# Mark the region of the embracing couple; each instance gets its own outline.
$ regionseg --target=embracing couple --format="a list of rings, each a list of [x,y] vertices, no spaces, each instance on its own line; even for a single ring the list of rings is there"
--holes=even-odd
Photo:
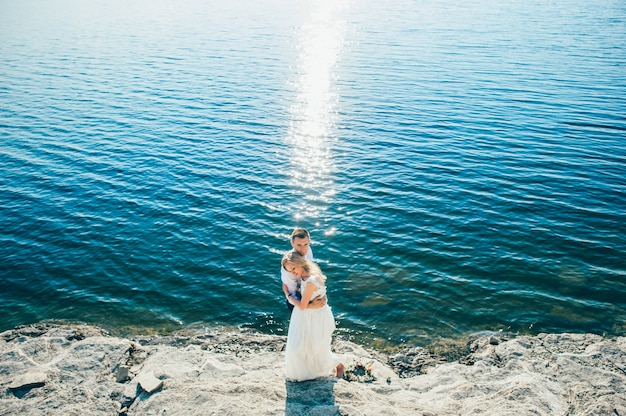
[[[318,265],[313,262],[313,255],[310,246],[310,234],[305,228],[296,228],[291,235],[291,244],[293,249],[284,255],[281,262],[281,278],[283,283],[282,287],[289,307],[292,312],[288,332],[286,351],[286,378],[295,381],[309,380],[334,375],[340,379],[344,374],[344,366],[334,355],[331,350],[332,333],[335,329],[335,321],[331,310],[327,302],[325,278]]]

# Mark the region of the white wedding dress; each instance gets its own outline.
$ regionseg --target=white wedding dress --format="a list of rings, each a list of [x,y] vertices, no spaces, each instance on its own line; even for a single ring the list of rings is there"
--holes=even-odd
[[[286,349],[286,366],[285,371],[287,379],[295,381],[310,380],[333,375],[333,371],[339,362],[331,351],[332,334],[335,329],[335,321],[330,307],[326,304],[323,308],[315,309],[308,309],[302,310],[296,307],[292,312],[288,333]],[[306,286],[313,283],[316,287],[312,298],[326,295],[326,288],[319,280],[319,276],[313,275],[303,282],[301,292],[304,293]]]

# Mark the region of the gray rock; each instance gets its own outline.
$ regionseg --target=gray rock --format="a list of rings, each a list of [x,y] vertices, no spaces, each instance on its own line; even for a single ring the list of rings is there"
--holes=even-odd
[[[120,365],[118,368],[116,378],[116,382],[121,383],[125,382],[129,377],[129,367],[125,365]]]
[[[378,379],[371,383],[351,383],[345,380],[324,379],[300,383],[284,382],[284,336],[266,335],[244,331],[213,331],[189,329],[177,336],[124,339],[103,334],[100,330],[80,325],[37,325],[0,332],[0,415],[38,416],[43,415],[119,416],[170,415],[201,416],[212,414],[231,416],[265,414],[353,415],[370,416],[399,414],[448,416],[467,415],[495,416],[521,414],[581,416],[595,414],[626,415],[626,337],[607,338],[591,334],[541,334],[535,337],[486,334],[470,340],[453,340],[448,344],[459,347],[461,362],[445,349],[447,362],[434,352],[412,348],[389,356],[346,341],[336,340],[332,347],[347,367],[356,362],[373,361],[372,372]],[[126,374],[122,366],[129,367],[130,380],[115,382]],[[499,342],[494,346],[491,335]]]
[[[123,403],[121,404],[129,405],[135,400],[137,396],[138,384],[134,379],[130,384],[126,385],[126,387],[123,392],[122,397],[123,395]]]

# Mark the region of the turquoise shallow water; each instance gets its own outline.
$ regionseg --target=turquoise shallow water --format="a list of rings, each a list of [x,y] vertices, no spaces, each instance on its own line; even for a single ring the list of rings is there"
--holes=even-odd
[[[330,301],[341,333],[366,342],[425,344],[438,337],[456,337],[475,331],[625,333],[626,329],[626,22],[626,5],[619,1],[498,2],[494,1],[292,1],[135,1],[28,0],[19,2],[0,1],[0,262],[0,329],[47,319],[79,320],[115,328],[171,330],[187,325],[238,325],[284,334],[289,317],[281,296],[277,266],[293,226],[305,226],[312,232],[314,254],[328,277]]]

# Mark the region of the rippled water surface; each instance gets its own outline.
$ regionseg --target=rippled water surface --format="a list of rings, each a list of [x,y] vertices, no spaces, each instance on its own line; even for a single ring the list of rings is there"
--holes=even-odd
[[[329,294],[340,332],[366,342],[425,344],[440,336],[454,337],[481,330],[528,332],[586,331],[623,335],[626,331],[626,8],[624,1],[447,1],[372,0],[332,1],[164,1],[0,0],[0,309],[2,329],[46,319],[81,320],[120,330],[143,328],[169,330],[188,325],[238,325],[284,334],[289,317],[279,286],[279,261],[294,225],[310,228],[315,256],[328,277]]]

